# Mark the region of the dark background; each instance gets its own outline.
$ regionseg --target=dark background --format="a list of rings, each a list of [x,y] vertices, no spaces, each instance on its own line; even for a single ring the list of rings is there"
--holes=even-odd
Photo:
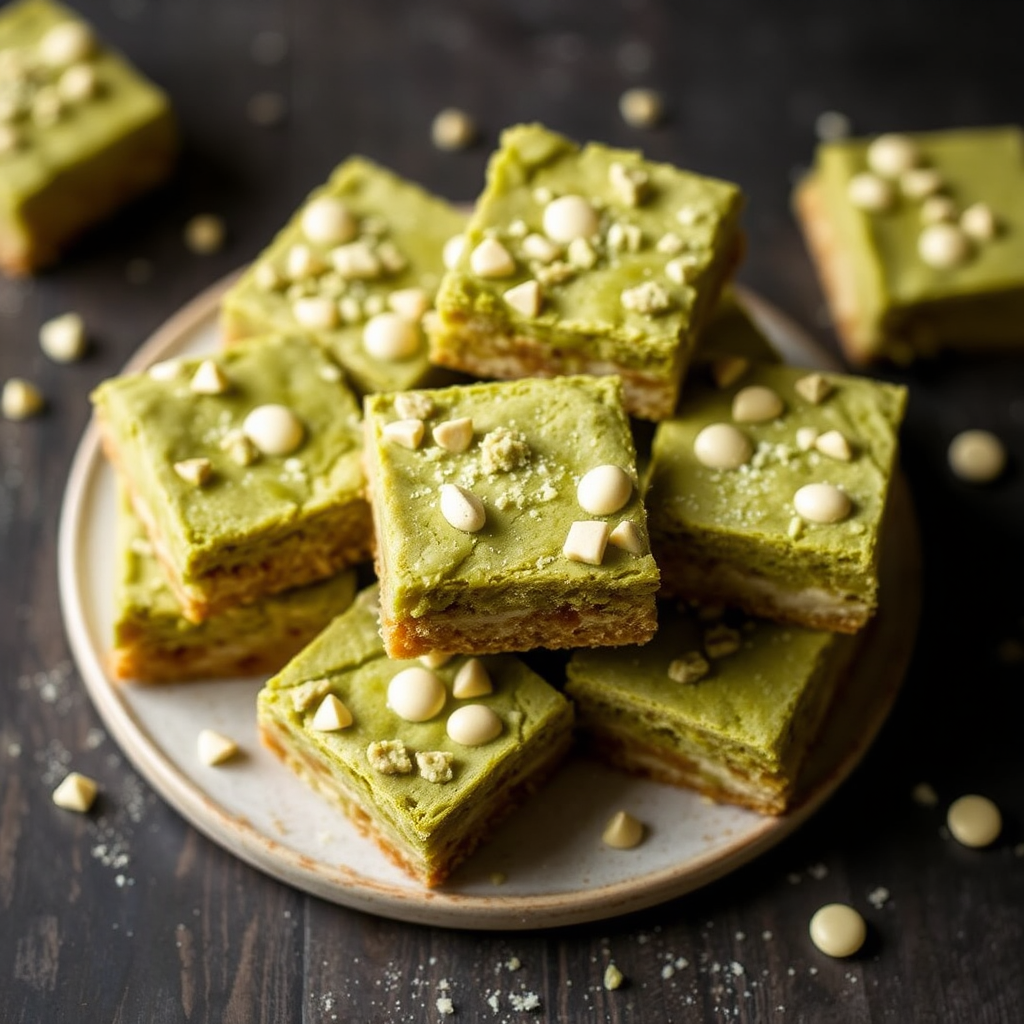
[[[346,154],[361,152],[455,200],[470,200],[480,188],[485,159],[502,126],[527,118],[737,181],[748,193],[749,254],[739,277],[833,347],[818,287],[789,210],[790,185],[813,151],[817,115],[840,110],[859,133],[1021,121],[1024,10],[1019,3],[668,3],[651,0],[473,3],[305,0],[80,0],[77,8],[173,96],[186,140],[175,181],[82,241],[60,268],[29,282],[0,281],[0,379],[25,375],[43,387],[50,405],[44,418],[0,428],[0,1022],[371,1022],[436,1020],[436,997],[450,994],[459,1020],[1014,1022],[1024,1020],[1024,759],[1021,738],[1024,680],[1024,484],[1024,356],[946,358],[894,376],[912,388],[903,452],[925,546],[924,615],[915,661],[894,713],[863,765],[822,812],[774,852],[703,891],[629,918],[549,933],[474,934],[400,924],[326,904],[264,877],[198,835],[148,789],[103,731],[72,666],[58,608],[55,537],[67,468],[88,418],[87,391],[118,368],[155,327],[200,290],[254,256],[302,199]],[[1012,451],[1005,479],[982,489],[957,482],[946,467],[946,447],[957,430],[977,426],[996,431]],[[830,961],[810,945],[806,924],[817,906],[835,900],[853,903],[869,920],[869,944],[854,960]],[[963,849],[942,833],[946,805],[967,791],[987,794],[1003,808],[1005,833],[988,851]],[[38,325],[69,308],[83,313],[95,343],[88,359],[71,367],[51,364],[37,348]],[[430,144],[430,119],[448,104],[463,107],[481,124],[482,141],[468,152],[442,153]],[[69,763],[100,780],[104,797],[90,817],[56,811],[49,794]],[[630,128],[618,116],[618,96],[631,84],[662,89],[669,117],[653,131]],[[181,242],[184,222],[199,211],[223,215],[230,235],[219,254],[195,257]],[[269,90],[285,97],[288,117],[277,127],[256,127],[245,114],[251,96]],[[267,29],[285,34],[288,54],[272,67],[253,60],[253,37]],[[507,992],[537,992],[543,1008],[532,1017],[509,1007]],[[606,993],[600,979],[611,958],[628,978],[622,990]],[[909,793],[922,780],[936,788],[939,806],[919,807]],[[150,281],[131,284],[126,267],[150,260]],[[892,895],[879,910],[866,897],[881,885]],[[501,989],[498,1014],[484,1001]],[[689,966],[662,974],[680,956]]]

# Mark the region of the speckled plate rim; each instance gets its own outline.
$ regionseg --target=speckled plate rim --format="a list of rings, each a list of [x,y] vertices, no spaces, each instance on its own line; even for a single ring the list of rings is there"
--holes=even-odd
[[[708,852],[657,871],[639,872],[611,884],[554,892],[482,895],[399,886],[341,865],[318,862],[222,806],[168,756],[126,702],[123,687],[109,679],[101,653],[93,643],[85,617],[81,550],[85,504],[103,460],[97,428],[90,422],[76,452],[64,498],[59,533],[59,579],[62,610],[71,648],[90,697],[105,725],[136,769],[177,812],[214,842],[266,874],[334,903],[409,922],[471,929],[534,929],[596,921],[638,910],[693,891],[746,864],[790,835],[830,797],[858,764],[890,712],[912,654],[919,604],[919,551],[913,513],[903,478],[897,478],[889,527],[897,535],[887,547],[885,574],[900,591],[900,600],[885,604],[870,628],[840,701],[857,694],[854,735],[845,737],[840,754],[827,753],[800,805],[777,819],[752,815],[744,831]],[[125,372],[138,371],[186,346],[189,335],[216,317],[220,297],[237,275],[233,274],[202,292],[160,327],[126,364]],[[739,289],[741,300],[790,362],[833,370],[839,365],[778,310],[748,290]]]

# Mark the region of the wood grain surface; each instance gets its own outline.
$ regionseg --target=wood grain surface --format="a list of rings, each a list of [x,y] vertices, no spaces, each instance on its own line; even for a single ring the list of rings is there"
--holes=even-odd
[[[903,461],[919,513],[925,557],[925,611],[913,667],[895,712],[863,766],[820,814],[781,847],[707,889],[633,917],[553,932],[478,934],[400,924],[332,906],[263,877],[194,832],[146,787],[99,725],[70,660],[57,601],[56,529],[70,459],[88,419],[88,390],[116,371],[155,328],[196,293],[257,253],[305,194],[347,153],[362,152],[456,200],[476,195],[489,149],[505,124],[535,118],[574,136],[643,148],[649,155],[736,180],[747,190],[749,253],[739,276],[834,347],[813,273],[787,205],[793,176],[810,158],[819,113],[841,110],[861,132],[1020,120],[1020,5],[851,2],[677,4],[652,0],[468,3],[299,0],[76,0],[106,38],[170,91],[187,144],[174,182],[84,239],[59,268],[29,282],[0,281],[0,378],[28,376],[47,394],[46,415],[25,423],[0,422],[0,1023],[215,1022],[219,1024],[436,1021],[449,998],[457,1021],[873,1021],[999,1024],[1024,1020],[1024,757],[1020,737],[1024,695],[1024,475],[1024,356],[948,358],[891,377],[911,385]],[[957,430],[976,426],[996,430],[1012,453],[1006,478],[983,489],[959,483],[946,468],[946,447]],[[810,945],[806,924],[820,904],[850,902],[869,920],[869,944],[850,961],[829,960]],[[992,796],[1004,811],[1004,835],[987,851],[962,848],[942,832],[946,806],[968,791]],[[71,308],[83,314],[93,341],[88,359],[68,367],[48,362],[36,343],[40,323]],[[429,142],[431,117],[448,104],[467,108],[481,124],[481,141],[467,152],[442,153]],[[618,95],[638,83],[663,90],[669,115],[656,130],[630,129],[617,114]],[[99,779],[102,794],[89,816],[57,810],[49,793],[71,767]],[[228,245],[215,255],[196,257],[181,242],[184,222],[198,212],[217,212],[228,222]],[[277,127],[256,126],[246,116],[249,100],[264,91],[284,97],[288,114]],[[284,34],[288,51],[274,64],[253,58],[254,39],[267,31]],[[939,803],[927,808],[910,797],[922,781],[934,787]],[[601,984],[610,961],[626,976],[617,992]]]

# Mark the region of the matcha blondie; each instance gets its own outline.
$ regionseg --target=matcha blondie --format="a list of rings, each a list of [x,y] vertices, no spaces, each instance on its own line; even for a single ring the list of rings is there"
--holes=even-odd
[[[0,265],[7,274],[23,276],[56,261],[64,249],[82,231],[170,175],[177,149],[177,133],[168,98],[99,40],[89,25],[70,9],[49,0],[21,0],[0,10]]]
[[[541,785],[570,747],[573,711],[568,701],[515,657],[456,658],[435,669],[386,657],[379,633],[374,589],[361,593],[351,607],[259,692],[257,714],[262,741],[304,779],[338,806],[397,863],[426,886],[438,886],[520,800]]]
[[[618,378],[579,376],[476,384],[436,390],[369,396],[364,400],[369,490],[376,530],[381,622],[386,649],[392,657],[413,657],[436,650],[476,653],[644,642],[654,631],[658,571],[649,549],[644,510],[637,485],[634,448]]]
[[[228,341],[273,331],[304,332],[314,337],[343,366],[353,386],[363,393],[406,389],[422,384],[430,371],[422,323],[430,316],[443,268],[444,244],[463,230],[466,217],[442,200],[363,158],[353,157],[341,164],[324,186],[313,192],[292,219],[223,299],[222,324]]]
[[[438,317],[430,330],[430,356],[433,362],[485,377],[510,378],[584,373],[621,376],[628,412],[655,421],[671,414],[699,332],[739,257],[741,193],[736,186],[643,159],[640,154],[592,143],[582,147],[538,125],[520,125],[504,131],[455,265],[445,276],[437,299]]]

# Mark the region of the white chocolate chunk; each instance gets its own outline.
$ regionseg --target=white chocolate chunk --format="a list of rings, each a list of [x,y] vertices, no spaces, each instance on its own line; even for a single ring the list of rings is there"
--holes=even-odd
[[[220,441],[220,448],[228,454],[232,461],[241,466],[248,466],[254,463],[259,457],[259,452],[254,443],[240,430],[232,430]]]
[[[752,423],[761,423],[778,418],[784,412],[784,404],[780,396],[771,388],[761,385],[752,385],[739,390],[734,397],[732,407],[732,416],[735,422]]]
[[[190,389],[194,394],[219,395],[228,391],[230,387],[230,381],[217,363],[209,359],[202,361],[196,370],[189,384]]]
[[[433,650],[427,654],[420,656],[419,660],[426,668],[435,669],[441,667],[453,658],[453,653],[440,650]]]
[[[637,312],[650,316],[658,315],[667,311],[672,307],[672,301],[667,291],[659,283],[652,281],[646,281],[640,284],[622,291],[620,298],[623,308],[629,311]]]
[[[376,255],[385,271],[390,274],[399,274],[408,267],[408,260],[392,241],[383,241],[377,246]]]
[[[473,273],[481,278],[500,278],[510,276],[515,273],[515,261],[505,247],[497,240],[493,238],[485,238],[474,248],[470,255],[470,266]]]
[[[714,360],[711,365],[711,377],[718,388],[724,389],[729,387],[745,374],[751,363],[748,358],[736,356],[725,356]]]
[[[395,313],[407,320],[413,322],[418,321],[430,307],[430,300],[426,292],[420,288],[407,288],[392,291],[388,297],[388,307]]]
[[[503,723],[498,714],[489,706],[480,704],[469,704],[458,708],[447,718],[446,729],[449,738],[463,746],[474,747],[483,745],[498,737],[503,729]]]
[[[637,818],[625,811],[619,810],[607,823],[602,834],[602,842],[607,846],[617,849],[633,849],[642,842],[645,832],[644,826]]]
[[[928,167],[914,167],[901,174],[899,181],[900,191],[906,197],[912,199],[924,199],[939,192],[944,186],[944,180],[936,169]]]
[[[216,731],[209,729],[202,729],[197,738],[197,751],[200,761],[207,765],[212,766],[220,765],[233,757],[238,753],[239,747],[234,740]]]
[[[665,266],[665,272],[670,281],[677,285],[683,285],[693,280],[696,276],[699,266],[699,260],[693,255],[681,255],[668,261]]]
[[[443,247],[442,254],[442,260],[446,269],[454,269],[460,260],[465,250],[467,242],[465,236],[460,234],[453,236],[446,241]]]
[[[444,684],[435,673],[425,667],[413,666],[397,673],[390,681],[387,692],[387,706],[406,722],[425,722],[436,716],[443,708],[448,695]]]
[[[577,487],[577,501],[583,510],[593,515],[610,515],[620,510],[629,500],[633,492],[633,481],[627,472],[617,465],[604,464],[589,470],[581,479]]]
[[[326,268],[326,264],[322,257],[307,245],[303,244],[297,244],[290,247],[285,260],[285,271],[289,280],[296,282],[322,274]]]
[[[995,215],[990,207],[982,202],[978,202],[965,209],[960,218],[960,227],[968,236],[977,241],[988,241],[995,237],[998,231],[998,225]]]
[[[78,313],[70,312],[45,322],[40,329],[39,336],[40,345],[44,353],[51,359],[60,363],[69,363],[79,360],[84,353],[86,345],[86,334],[83,319]]]
[[[640,167],[629,167],[620,162],[613,162],[609,168],[609,183],[619,199],[625,204],[632,207],[640,206],[650,195],[651,187],[650,174]]]
[[[65,21],[54,26],[47,31],[39,42],[39,55],[43,62],[52,67],[65,67],[88,58],[95,48],[95,38],[89,27],[79,22]]]
[[[303,713],[315,702],[321,700],[331,689],[330,679],[322,678],[307,680],[307,681],[292,688],[290,692],[292,707],[297,713]]]
[[[409,358],[419,350],[421,342],[421,332],[418,324],[392,312],[381,312],[369,319],[363,328],[362,339],[364,349],[375,358],[387,361],[396,361]]]
[[[486,511],[480,498],[470,491],[458,485],[452,484],[442,484],[440,490],[440,509],[445,520],[454,528],[467,533],[475,533],[482,529],[486,522]]]
[[[630,520],[623,520],[609,533],[608,542],[613,545],[634,555],[644,555],[647,549],[642,534],[634,522]]]
[[[800,397],[813,405],[818,405],[833,392],[834,386],[826,377],[819,373],[812,373],[797,380],[794,385],[794,389]]]
[[[193,217],[185,224],[184,237],[186,247],[196,255],[208,255],[219,251],[224,244],[226,232],[225,224],[222,218],[213,214],[201,214]]]
[[[535,233],[530,233],[523,239],[521,247],[524,257],[530,260],[535,260],[545,264],[550,263],[560,255],[561,248],[543,235]]]
[[[1001,440],[994,434],[986,430],[972,429],[960,433],[953,438],[948,450],[948,459],[950,467],[956,476],[962,480],[973,483],[990,483],[1003,474],[1007,459],[1006,450]]]
[[[454,776],[453,768],[454,754],[449,751],[427,751],[423,752],[416,752],[415,756],[418,772],[426,781],[437,784],[443,784],[451,781]]]
[[[543,229],[548,238],[556,242],[566,244],[578,238],[591,238],[597,234],[599,226],[598,216],[592,204],[582,196],[569,194],[554,199],[545,206],[542,219]]]
[[[594,248],[586,238],[575,238],[568,244],[566,253],[568,262],[578,270],[585,270],[590,269],[597,263],[598,255]]]
[[[458,453],[467,450],[473,440],[473,421],[468,416],[456,419],[443,421],[437,424],[432,430],[432,436],[436,444],[445,450]]]
[[[651,88],[635,87],[622,92],[619,101],[619,111],[624,121],[633,128],[649,128],[654,126],[661,120],[664,110],[664,102],[660,92]]]
[[[848,440],[839,430],[830,430],[816,438],[815,446],[820,453],[837,460],[846,462],[851,461],[853,456],[852,449]]]
[[[570,560],[592,565],[601,565],[610,533],[610,527],[606,522],[594,520],[588,521],[575,521],[570,527],[563,549],[563,555]]]
[[[669,255],[675,255],[683,251],[687,244],[675,232],[666,232],[658,241],[655,246],[656,251]]]
[[[328,254],[331,264],[337,273],[344,279],[371,280],[381,276],[381,263],[368,244],[359,240],[332,248]]]
[[[342,701],[334,693],[327,693],[316,710],[310,726],[315,730],[325,732],[339,731],[352,725],[353,717],[350,711]]]
[[[148,371],[150,378],[160,381],[170,381],[176,379],[180,373],[182,368],[182,361],[179,359],[168,359],[156,363],[151,366]]]
[[[603,985],[606,990],[611,991],[618,990],[626,979],[615,963],[609,963],[605,970],[603,977]]]
[[[969,259],[972,250],[969,236],[958,226],[943,222],[928,226],[921,233],[918,240],[918,253],[923,262],[936,269],[950,269],[961,265]]]
[[[305,429],[300,419],[288,407],[278,404],[268,404],[254,408],[248,413],[242,424],[242,431],[254,443],[262,454],[275,456],[291,454],[302,444],[305,436]]]
[[[415,418],[409,418],[390,422],[384,425],[381,429],[382,436],[388,441],[397,444],[410,450],[416,450],[422,442],[425,432],[425,426],[422,420]]]
[[[285,283],[284,279],[272,264],[264,262],[257,265],[253,271],[253,281],[260,290],[270,292],[282,288]]]
[[[542,294],[540,285],[537,280],[531,279],[523,282],[504,292],[503,299],[512,309],[526,317],[536,317],[540,311],[542,303]]]
[[[895,191],[889,182],[873,174],[866,172],[855,174],[850,180],[847,187],[847,195],[850,202],[854,207],[869,212],[883,212],[889,210],[894,205],[896,197]]]
[[[710,671],[710,664],[700,651],[691,651],[671,661],[668,667],[667,673],[670,679],[684,685],[691,685],[707,677]]]
[[[813,483],[801,487],[794,496],[794,506],[797,513],[806,521],[825,524],[838,522],[847,518],[852,510],[852,502],[846,493],[837,487],[827,483]]]
[[[713,469],[736,469],[748,462],[753,455],[753,444],[745,434],[732,424],[724,423],[707,425],[699,432],[694,441],[694,453],[700,464]]]
[[[9,420],[25,420],[37,414],[43,409],[44,401],[41,391],[32,383],[24,379],[15,377],[7,380],[4,384],[0,404],[4,417]]]
[[[809,451],[814,448],[819,435],[818,429],[812,426],[803,426],[797,429],[795,437],[797,448],[802,451]]]
[[[470,658],[459,669],[453,682],[453,696],[458,699],[464,699],[488,695],[493,692],[493,683],[489,674],[482,661],[478,658]]]
[[[457,108],[447,108],[442,110],[434,117],[431,127],[431,140],[437,148],[448,151],[466,148],[472,144],[477,134],[476,124],[466,112]]]
[[[643,231],[638,225],[628,224],[616,221],[609,226],[605,240],[609,250],[613,252],[637,252],[643,247]]]
[[[55,805],[64,809],[82,813],[88,812],[94,803],[98,790],[97,783],[91,778],[76,772],[71,772],[62,781],[52,793],[52,800]]]
[[[924,225],[934,224],[946,221],[952,221],[957,218],[958,212],[956,204],[950,197],[943,195],[934,195],[927,198],[922,205],[919,216],[920,222]]]
[[[95,68],[91,64],[83,63],[77,63],[66,69],[61,75],[57,83],[57,90],[61,99],[71,104],[81,103],[95,96],[98,90],[99,82]]]
[[[872,170],[883,177],[896,179],[906,172],[920,163],[921,155],[916,143],[906,135],[889,133],[875,138],[868,147],[866,155],[867,163]]]
[[[304,236],[316,244],[331,246],[347,243],[357,235],[358,227],[356,219],[344,203],[339,199],[327,196],[321,196],[309,203],[301,214],[300,224]]]
[[[213,470],[212,464],[209,459],[200,457],[177,461],[173,465],[174,472],[183,480],[193,486],[200,487],[210,480]]]
[[[864,919],[857,910],[844,904],[833,903],[822,907],[811,918],[809,929],[811,940],[820,951],[831,957],[842,958],[851,956],[861,949],[866,937],[866,927]]]
[[[957,841],[966,846],[977,848],[989,846],[997,839],[1002,830],[1002,816],[996,804],[984,796],[972,794],[957,799],[949,808],[947,814],[947,825],[950,832]]]

